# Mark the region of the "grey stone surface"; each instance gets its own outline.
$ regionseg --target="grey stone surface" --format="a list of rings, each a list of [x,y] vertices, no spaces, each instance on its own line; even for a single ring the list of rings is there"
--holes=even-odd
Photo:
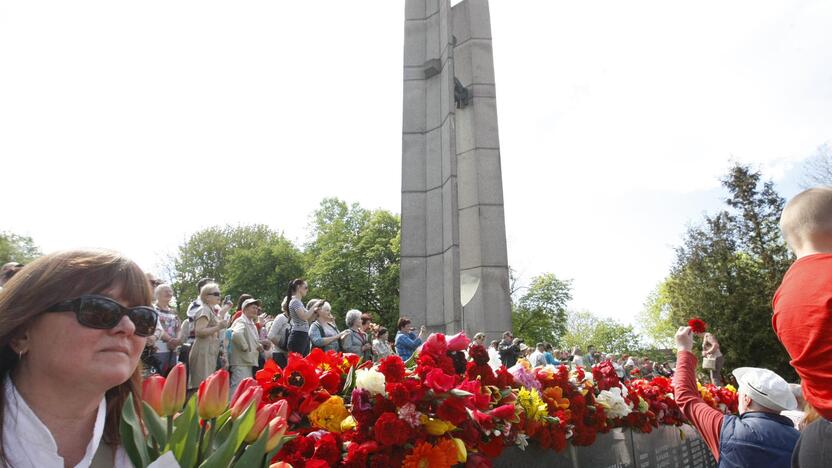
[[[493,466],[497,468],[534,468],[541,467],[564,468],[674,468],[678,467],[693,468],[709,468],[717,466],[715,461],[700,437],[692,427],[685,425],[680,428],[663,426],[648,434],[638,433],[628,429],[613,429],[610,433],[597,435],[595,443],[589,446],[575,447],[570,444],[561,453],[543,449],[532,442],[523,452],[517,448],[507,448],[500,457],[493,461]],[[679,433],[685,433],[684,440]]]
[[[508,286],[508,275],[494,77],[488,0],[466,0],[451,8],[449,0],[405,0],[403,155],[402,159],[402,259],[400,305],[401,313],[412,318],[416,325],[426,324],[432,331],[455,332],[463,328],[471,334],[482,330],[494,337],[511,326]],[[456,77],[469,89],[473,98],[465,108],[456,108],[453,89]],[[462,305],[460,276],[464,274],[467,303]],[[420,280],[408,275],[424,275]]]

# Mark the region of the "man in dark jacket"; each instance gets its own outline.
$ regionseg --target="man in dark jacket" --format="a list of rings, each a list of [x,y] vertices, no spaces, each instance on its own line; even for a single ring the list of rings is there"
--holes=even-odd
[[[795,410],[797,403],[787,382],[771,370],[755,368],[739,368],[732,371],[739,384],[738,392],[740,416],[726,415],[704,402],[697,390],[695,375],[697,360],[691,352],[693,341],[690,327],[681,327],[676,334],[678,356],[676,372],[673,378],[675,399],[682,411],[697,429],[721,467],[789,467],[793,451],[799,435],[790,419],[779,414],[782,410]]]
[[[503,333],[503,338],[499,345],[498,350],[502,364],[509,368],[515,365],[520,354],[520,344],[523,341],[518,338],[513,338],[512,331],[507,331]]]

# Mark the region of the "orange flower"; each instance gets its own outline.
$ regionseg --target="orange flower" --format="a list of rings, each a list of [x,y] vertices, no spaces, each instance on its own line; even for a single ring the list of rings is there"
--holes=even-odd
[[[556,412],[558,410],[564,410],[569,408],[569,399],[563,397],[563,391],[561,387],[557,386],[549,387],[544,390],[542,396],[545,401],[552,412]]]
[[[451,460],[445,451],[426,442],[421,442],[415,446],[412,452],[404,458],[403,465],[404,468],[450,468],[456,460],[455,455]]]
[[[445,466],[450,467],[458,463],[458,458],[459,452],[456,443],[451,439],[444,439],[436,444],[436,450],[440,451],[445,457]]]

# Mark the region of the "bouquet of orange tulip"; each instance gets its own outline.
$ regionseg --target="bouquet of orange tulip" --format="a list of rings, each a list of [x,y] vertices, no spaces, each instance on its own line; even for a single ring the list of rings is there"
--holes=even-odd
[[[167,378],[157,375],[145,379],[142,388],[142,413],[140,418],[130,396],[124,406],[120,428],[122,443],[134,466],[143,468],[162,457],[174,457],[181,468],[204,467],[268,467],[270,461],[290,437],[286,436],[288,407],[285,401],[268,404],[262,400],[263,388],[253,379],[246,379],[240,383],[229,403],[229,373],[224,370],[217,371],[200,384],[197,394],[185,403],[187,377],[185,366],[180,363],[172,369]]]

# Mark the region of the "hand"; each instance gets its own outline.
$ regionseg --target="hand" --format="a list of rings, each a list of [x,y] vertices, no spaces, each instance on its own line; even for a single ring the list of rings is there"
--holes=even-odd
[[[426,332],[426,328],[425,325],[423,325],[420,327],[420,331],[419,334],[422,335]]]
[[[228,321],[226,320],[222,320],[218,322],[218,327],[219,325],[220,329],[224,329],[228,327]]]
[[[345,330],[339,333],[339,339],[343,339],[344,338],[349,334],[349,330]]]
[[[170,349],[174,349],[180,345],[181,343],[179,339],[175,338],[170,338],[172,339],[168,340],[167,344]]]
[[[260,343],[263,349],[267,350],[270,349],[271,345],[271,343],[270,341],[266,339],[267,340],[260,340]]]
[[[691,352],[693,345],[693,338],[691,328],[692,327],[686,326],[679,328],[675,335],[675,340],[677,347],[677,351],[686,351]]]

